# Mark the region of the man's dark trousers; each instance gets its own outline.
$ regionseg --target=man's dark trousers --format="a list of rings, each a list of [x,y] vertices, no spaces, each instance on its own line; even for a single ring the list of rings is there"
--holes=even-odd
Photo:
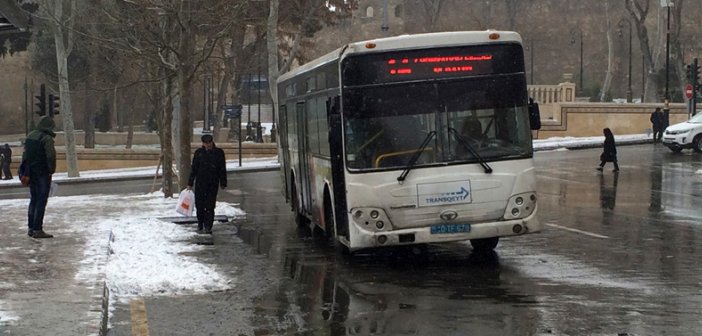
[[[213,225],[215,212],[216,201],[218,190],[217,185],[198,188],[197,184],[195,187],[195,207],[196,205],[198,223],[203,223],[205,229],[211,229]]]
[[[30,230],[36,231],[43,230],[43,221],[50,190],[51,181],[49,175],[41,175],[37,176],[31,175],[30,186],[30,201],[28,213],[28,226]]]

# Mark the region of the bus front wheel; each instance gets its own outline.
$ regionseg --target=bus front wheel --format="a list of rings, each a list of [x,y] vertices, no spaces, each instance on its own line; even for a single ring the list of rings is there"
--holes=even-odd
[[[471,239],[470,241],[474,251],[479,252],[489,252],[494,250],[498,244],[499,240],[499,237],[491,237],[493,238]]]

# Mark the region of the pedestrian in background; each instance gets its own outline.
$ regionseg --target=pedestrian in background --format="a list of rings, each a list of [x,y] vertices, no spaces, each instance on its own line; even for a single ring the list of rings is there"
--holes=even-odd
[[[663,120],[664,116],[662,111],[660,107],[657,107],[654,112],[651,113],[650,120],[652,124],[653,134],[653,140],[654,144],[660,142],[662,137],[662,133],[665,129],[663,126]]]
[[[662,112],[661,123],[661,127],[658,141],[661,142],[661,138],[667,127],[670,126],[669,117],[669,112],[670,112],[669,108],[664,108]]]
[[[601,172],[607,162],[612,162],[614,166],[613,172],[618,172],[619,170],[615,140],[613,134],[609,128],[604,128],[603,132],[605,139],[603,147],[603,152],[600,157],[601,165],[596,169]]]
[[[9,145],[10,144],[6,144],[1,148],[0,149],[0,155],[2,158],[2,168],[3,176],[4,174],[3,180],[10,180],[13,178],[11,172],[10,165],[12,161],[12,151]]]
[[[198,221],[198,233],[202,233],[211,234],[215,213],[216,199],[219,186],[223,189],[227,187],[226,164],[224,152],[214,144],[212,135],[206,134],[201,137],[202,143],[202,147],[196,150],[193,157],[191,171],[188,182],[188,190],[192,190],[193,186],[195,187],[195,201],[196,213]]]
[[[54,138],[56,135],[53,131],[55,127],[55,123],[53,119],[47,116],[42,116],[39,120],[35,129],[28,134],[25,142],[23,158],[29,165],[30,175],[29,189],[30,187],[30,200],[28,212],[28,236],[35,238],[51,238],[54,236],[43,232],[43,221],[50,191],[52,176],[56,169],[56,153],[54,145]]]

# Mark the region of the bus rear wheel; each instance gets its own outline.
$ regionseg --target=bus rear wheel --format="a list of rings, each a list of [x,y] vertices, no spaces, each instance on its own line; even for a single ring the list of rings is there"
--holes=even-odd
[[[499,237],[491,237],[493,238],[471,239],[470,241],[474,251],[479,252],[490,252],[494,250],[498,244],[499,240]]]

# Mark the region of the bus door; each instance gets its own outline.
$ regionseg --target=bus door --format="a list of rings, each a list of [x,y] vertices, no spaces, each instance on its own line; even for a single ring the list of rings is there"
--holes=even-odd
[[[349,239],[348,228],[348,222],[346,218],[347,208],[346,198],[345,179],[344,172],[345,174],[343,147],[343,132],[341,114],[341,104],[339,95],[327,100],[327,115],[329,128],[328,139],[330,146],[330,153],[332,169],[333,190],[334,200],[336,228],[335,229],[336,235],[343,236],[348,240]]]
[[[291,195],[289,195],[290,184],[295,182],[290,180],[290,161],[289,152],[288,133],[289,135],[288,126],[287,105],[280,105],[280,109],[278,115],[279,118],[278,123],[279,126],[278,131],[278,140],[281,151],[279,154],[281,157],[280,159],[282,162],[281,166],[282,180],[285,184],[283,190],[283,194],[286,200],[290,200]]]
[[[297,169],[301,185],[300,186],[302,206],[301,209],[305,209],[309,213],[311,201],[310,182],[310,173],[308,157],[308,146],[309,148],[307,125],[307,116],[305,102],[298,102],[296,105],[297,130],[298,148],[298,154],[299,156]]]

